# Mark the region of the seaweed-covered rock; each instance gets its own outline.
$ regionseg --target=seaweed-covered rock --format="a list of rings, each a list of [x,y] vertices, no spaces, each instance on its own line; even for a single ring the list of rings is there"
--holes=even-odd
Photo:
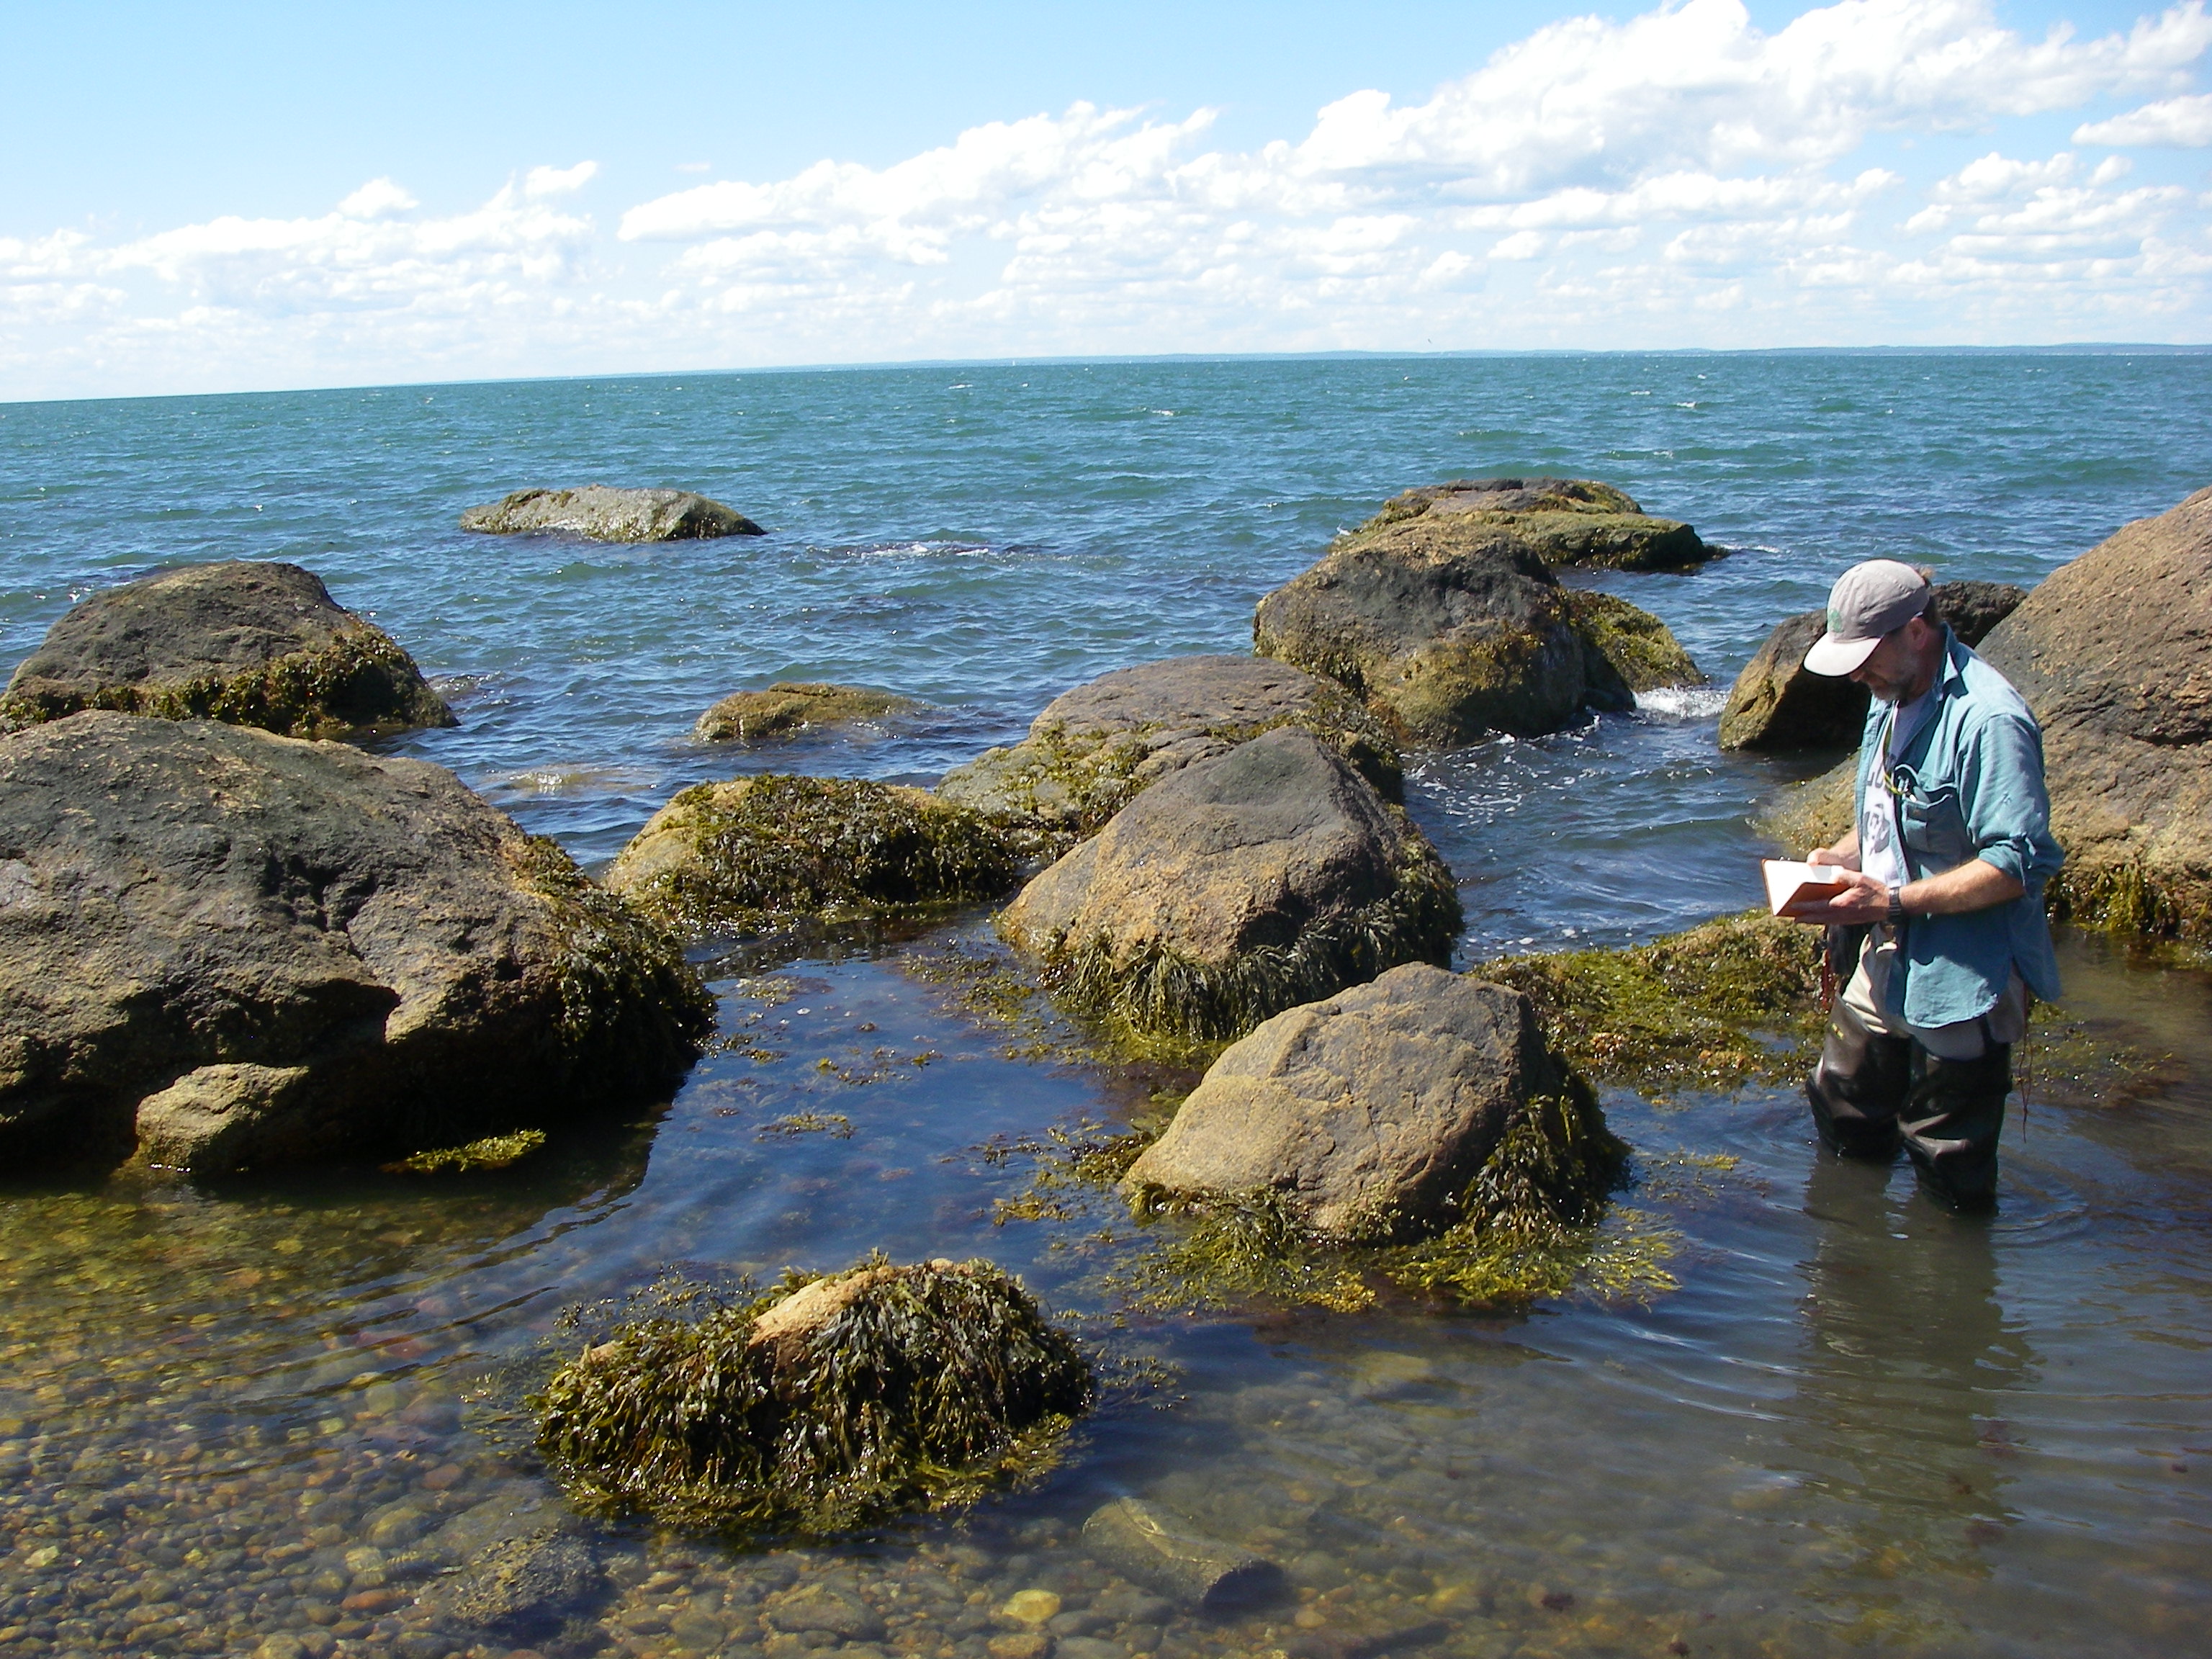
[[[1510,528],[1477,516],[1460,534],[1436,536],[1425,518],[1393,521],[1345,537],[1314,567],[1260,601],[1254,620],[1255,649],[1336,679],[1415,741],[1435,744],[1462,744],[1492,730],[1527,736],[1557,731],[1587,709],[1624,710],[1634,706],[1634,691],[1668,679],[1660,665],[1680,663],[1679,684],[1703,678],[1658,620],[1623,601],[1563,590],[1542,561]],[[1620,664],[1612,656],[1625,645],[1632,647]]]
[[[695,493],[671,489],[621,489],[596,484],[578,489],[528,489],[511,493],[496,502],[468,508],[459,520],[462,529],[492,534],[567,533],[608,542],[641,543],[764,534],[761,526],[730,507]]]
[[[39,649],[20,665],[0,698],[0,731],[52,720],[92,708],[173,719],[213,719],[304,738],[341,738],[457,723],[452,711],[428,685],[410,656],[384,631],[336,604],[315,574],[289,563],[229,561],[172,569],[94,593],[56,621]]]
[[[1648,516],[1626,492],[1596,481],[1532,477],[1464,480],[1412,489],[1391,499],[1353,534],[1418,523],[1423,534],[1443,550],[1458,538],[1480,544],[1500,531],[1508,532],[1548,566],[1580,565],[1632,570],[1678,570],[1698,565],[1719,555],[1686,523]]]
[[[1218,654],[1171,659],[1115,671],[1060,696],[1037,715],[1024,742],[994,750],[945,775],[937,791],[945,799],[1001,816],[1037,823],[1059,847],[1095,831],[1145,788],[1194,762],[1214,757],[1262,732],[1285,725],[1299,726],[1341,754],[1389,800],[1402,799],[1402,772],[1397,745],[1379,721],[1338,684],[1285,663],[1256,656]]]
[[[1847,678],[1814,674],[1803,668],[1804,655],[1826,630],[1826,611],[1814,611],[1790,617],[1776,627],[1736,679],[1722,714],[1718,738],[1723,750],[1771,752],[1849,746],[1859,742],[1869,702],[1868,690]],[[1936,585],[1932,596],[1936,614],[1970,647],[1976,646],[2027,597],[2027,591],[2008,584],[1965,581]]]
[[[2069,856],[2051,896],[2057,913],[2116,929],[2212,941],[2212,489],[2203,489],[2164,514],[2136,521],[2048,577],[1983,641],[1982,654],[2021,690],[2043,726],[2054,833]]]
[[[736,693],[716,702],[696,723],[694,735],[702,742],[753,741],[790,736],[805,728],[850,722],[905,712],[917,707],[911,699],[872,689],[823,683],[777,682],[763,690]]]
[[[1251,1552],[1209,1536],[1186,1518],[1156,1504],[1125,1495],[1101,1506],[1087,1517],[1082,1528],[1083,1542],[1092,1556],[1132,1581],[1212,1616],[1226,1616],[1279,1597],[1289,1588],[1281,1566]]]
[[[605,1112],[673,1085],[711,1024],[712,1005],[674,941],[587,881],[556,846],[526,835],[441,767],[207,721],[165,721],[90,711],[0,738],[0,1151],[11,1159],[119,1160],[136,1148],[156,1164],[210,1170],[335,1156],[391,1156],[586,1110]]]
[[[924,790],[866,781],[766,775],[692,787],[672,798],[622,851],[607,873],[607,885],[654,918],[692,937],[762,932],[810,921],[836,922],[874,920],[995,896],[1013,884],[1018,860],[1005,830],[981,813],[938,799]]]
[[[1386,802],[1343,758],[1303,729],[1287,726],[1185,769],[1146,791],[1103,829],[1031,881],[999,920],[1007,942],[1044,963],[1048,982],[1075,1006],[1133,1034],[1212,1040],[1238,1037],[1279,1009],[1331,994],[1407,961],[1445,962],[1462,920],[1455,885],[1442,860],[1401,809]]]
[[[556,1373],[544,1392],[538,1443],[576,1500],[591,1510],[641,1512],[667,1524],[741,1533],[828,1532],[906,1510],[945,1508],[1039,1464],[1073,1418],[1089,1407],[1093,1385],[1087,1361],[1018,1284],[985,1261],[894,1266],[878,1259],[763,1304],[716,1307],[698,1318],[650,1317],[623,1326]]]
[[[1528,997],[1505,988],[1415,963],[1397,967],[1372,982],[1277,1014],[1222,1054],[1164,1133],[1124,1176],[1124,1189],[1177,1200],[1222,1198],[1266,1191],[1279,1196],[1293,1219],[1315,1234],[1345,1239],[1381,1239],[1437,1231],[1456,1220],[1455,1205],[1516,1114],[1538,1095],[1558,1095],[1566,1085],[1562,1067],[1545,1045]]]

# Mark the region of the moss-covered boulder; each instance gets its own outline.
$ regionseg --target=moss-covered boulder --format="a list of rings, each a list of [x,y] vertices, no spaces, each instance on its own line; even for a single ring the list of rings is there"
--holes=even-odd
[[[1446,551],[1455,540],[1482,545],[1500,532],[1510,536],[1549,566],[1577,565],[1632,570],[1679,570],[1696,566],[1719,555],[1686,523],[1647,515],[1625,491],[1597,481],[1543,477],[1460,480],[1410,489],[1391,499],[1353,534],[1417,525],[1422,539]]]
[[[2056,914],[2120,931],[2212,942],[2212,489],[2205,489],[2162,515],[2135,521],[2045,580],[1982,643],[1982,654],[2020,690],[2043,726],[2054,833],[2068,855],[2050,896]]]
[[[1220,1054],[1159,1139],[1141,1153],[1123,1180],[1124,1189],[1147,1200],[1205,1200],[1266,1193],[1278,1199],[1297,1224],[1318,1236],[1346,1242],[1389,1240],[1437,1232],[1459,1220],[1460,1199],[1515,1118],[1538,1096],[1558,1096],[1570,1085],[1567,1072],[1544,1043],[1529,999],[1522,993],[1419,963],[1396,967],[1373,981],[1277,1014]]]
[[[607,873],[607,885],[653,918],[691,938],[769,932],[799,923],[871,921],[994,896],[1013,885],[1018,854],[1005,828],[981,813],[939,799],[924,790],[867,781],[768,775],[692,787],[672,798],[622,851]]]
[[[214,722],[149,720],[94,710],[0,737],[0,1152],[13,1164],[125,1159],[206,1171],[330,1158],[391,1158],[576,1115],[620,1111],[674,1085],[711,1026],[713,1006],[673,939],[590,883],[552,842],[529,836],[441,767]]]
[[[94,593],[55,622],[40,648],[18,666],[0,699],[0,732],[93,708],[172,719],[212,719],[303,738],[346,738],[457,723],[451,709],[428,685],[410,656],[385,631],[337,605],[316,575],[289,562],[230,561],[174,568]]]
[[[576,1501],[594,1510],[641,1513],[668,1525],[742,1534],[829,1533],[907,1510],[946,1508],[1038,1466],[1093,1395],[1086,1359],[1017,1281],[983,1261],[893,1266],[879,1259],[750,1305],[715,1307],[698,1316],[653,1316],[621,1326],[556,1374],[544,1392],[538,1443]]]
[[[1212,758],[1264,732],[1288,725],[1303,728],[1342,755],[1389,800],[1402,799],[1402,770],[1397,744],[1381,722],[1340,685],[1277,659],[1246,655],[1218,654],[1170,659],[1110,672],[1059,696],[1039,714],[1022,744],[994,750],[946,775],[937,791],[944,799],[1036,827],[1054,852],[1097,830],[1146,787],[1197,761]]]
[[[1042,963],[1048,985],[1074,1006],[1132,1036],[1215,1041],[1237,1038],[1279,1010],[1328,995],[1407,961],[1446,962],[1462,921],[1454,880],[1427,839],[1338,754],[1302,728],[1280,727],[1177,773],[1143,793],[1105,827],[1034,879],[999,919],[1007,942]]]
[[[1260,601],[1254,622],[1256,650],[1337,680],[1414,742],[1439,745],[1462,744],[1494,730],[1528,737],[1556,731],[1589,709],[1626,710],[1638,690],[1703,680],[1661,622],[1622,600],[1563,589],[1540,557],[1508,526],[1478,521],[1449,538],[1434,534],[1423,517],[1359,531],[1339,541],[1318,564]]]
[[[732,508],[695,493],[669,489],[621,489],[596,484],[577,489],[527,489],[510,493],[498,501],[466,509],[459,520],[462,529],[489,534],[570,534],[606,542],[648,543],[764,534],[761,526]]]
[[[877,719],[912,710],[918,706],[913,700],[878,690],[825,683],[777,682],[763,690],[738,692],[716,702],[699,718],[693,735],[702,742],[754,742],[791,736],[805,729]]]
[[[1808,651],[1826,629],[1824,611],[1796,615],[1777,625],[1735,682],[1720,720],[1719,741],[1723,750],[1778,752],[1857,745],[1870,699],[1866,689],[1845,678],[1814,674],[1802,666]],[[1936,612],[1969,647],[1976,646],[2027,597],[2027,590],[2001,583],[1965,581],[1936,585],[1932,592]]]

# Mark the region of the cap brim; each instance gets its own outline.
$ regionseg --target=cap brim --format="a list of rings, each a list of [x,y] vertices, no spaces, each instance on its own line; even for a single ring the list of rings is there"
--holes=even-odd
[[[1810,647],[1803,659],[1804,669],[1819,675],[1839,678],[1847,676],[1860,667],[1881,643],[1880,637],[1845,641],[1831,633],[1825,635]]]

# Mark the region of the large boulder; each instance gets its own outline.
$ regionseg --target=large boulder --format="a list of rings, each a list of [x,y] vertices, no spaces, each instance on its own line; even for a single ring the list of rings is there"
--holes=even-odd
[[[1812,673],[1802,667],[1807,652],[1826,630],[1825,611],[1796,615],[1778,625],[1735,681],[1720,720],[1719,744],[1723,750],[1772,752],[1856,745],[1861,737],[1870,696],[1865,688],[1846,678]],[[1936,614],[1970,647],[1976,646],[2027,597],[2027,590],[2008,584],[1965,581],[1936,585],[1932,596]]]
[[[860,780],[766,775],[692,787],[672,798],[619,854],[605,877],[609,887],[651,917],[691,938],[772,932],[805,922],[866,922],[995,896],[1012,886],[1018,854],[1003,827],[983,815],[914,788]]]
[[[672,940],[590,883],[552,842],[531,837],[440,767],[213,722],[154,720],[90,711],[0,738],[0,1152],[14,1160],[121,1160],[136,1148],[151,1163],[207,1171],[327,1157],[402,1154],[587,1109],[605,1112],[672,1085],[711,1024],[712,1004]]]
[[[1364,985],[1277,1014],[1220,1055],[1164,1134],[1138,1158],[1124,1179],[1127,1189],[1177,1199],[1234,1199],[1264,1192],[1279,1200],[1291,1217],[1313,1233],[1347,1242],[1394,1237],[1450,1224],[1458,1199],[1499,1140],[1514,1113],[1538,1096],[1557,1096],[1565,1085],[1563,1068],[1546,1046],[1528,999],[1516,990],[1412,963]]]
[[[2051,897],[2057,913],[2123,929],[2212,940],[2212,488],[2160,516],[2136,521],[2045,580],[1984,641],[1980,653],[2022,692],[2044,727],[2054,832],[2069,858]]]
[[[1705,544],[1688,524],[1645,515],[1634,500],[1615,487],[1591,480],[1501,477],[1458,481],[1408,489],[1389,501],[1354,534],[1418,523],[1419,536],[1447,551],[1455,542],[1484,545],[1497,532],[1507,532],[1549,566],[1579,565],[1633,570],[1680,570],[1709,561],[1722,551]]]
[[[608,542],[640,543],[764,534],[761,526],[735,510],[696,493],[669,489],[623,489],[595,484],[578,489],[528,489],[514,492],[495,502],[468,508],[459,518],[462,529],[492,534],[571,534]]]
[[[1337,684],[1267,657],[1224,654],[1176,658],[1112,672],[1059,696],[1036,717],[1023,743],[992,750],[945,775],[937,791],[945,799],[1039,826],[1054,850],[1097,830],[1146,787],[1195,762],[1212,758],[1266,731],[1287,725],[1302,727],[1341,754],[1390,800],[1402,799],[1402,772],[1397,745],[1376,718]]]
[[[1386,802],[1342,757],[1300,727],[1284,726],[1182,770],[1145,792],[1106,826],[1031,881],[999,920],[1001,934],[1045,966],[1048,983],[1077,1006],[1133,1034],[1212,1040],[1236,1038],[1282,1008],[1328,995],[1407,961],[1446,962],[1461,924],[1456,890],[1448,868],[1401,808]]]
[[[304,738],[341,738],[457,723],[451,710],[427,684],[409,655],[386,632],[337,605],[315,574],[291,563],[230,561],[174,568],[94,593],[55,622],[40,647],[18,667],[0,699],[0,731],[94,708],[175,719],[214,719]]]
[[[1626,602],[1564,590],[1515,528],[1479,516],[1449,537],[1434,535],[1425,517],[1389,523],[1340,539],[1318,564],[1260,601],[1254,623],[1255,650],[1338,680],[1415,742],[1441,745],[1462,744],[1493,730],[1528,737],[1559,730],[1588,709],[1624,710],[1633,707],[1635,690],[1703,679],[1661,623]],[[1674,677],[1650,672],[1662,659],[1680,664]],[[1621,664],[1613,655],[1625,641],[1636,647]]]
[[[880,718],[908,711],[918,706],[911,699],[873,689],[825,683],[777,682],[763,690],[735,693],[715,702],[696,721],[693,735],[702,742],[753,742],[791,737],[805,729]]]

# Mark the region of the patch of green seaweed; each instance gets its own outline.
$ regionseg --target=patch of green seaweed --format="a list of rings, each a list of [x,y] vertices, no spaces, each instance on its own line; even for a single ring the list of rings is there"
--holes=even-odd
[[[389,1173],[437,1174],[504,1170],[545,1146],[548,1138],[544,1130],[528,1128],[505,1134],[485,1137],[463,1146],[423,1151],[382,1167]]]
[[[878,1254],[851,1271],[872,1276],[819,1325],[790,1340],[754,1340],[756,1320],[808,1281],[790,1275],[777,1292],[748,1300],[706,1286],[617,1324],[553,1376],[538,1401],[538,1444],[579,1506],[603,1514],[641,1513],[667,1526],[741,1536],[834,1534],[903,1511],[943,1510],[1048,1470],[1066,1433],[1095,1395],[1092,1369],[1073,1341],[1046,1319],[1019,1283],[985,1261],[896,1270]]]
[[[690,855],[637,884],[629,896],[648,914],[693,937],[775,931],[798,921],[859,921],[929,912],[1003,893],[1016,879],[1019,857],[1004,827],[982,814],[911,790],[863,780],[768,775],[744,781],[743,788],[702,783],[674,797]]]
[[[1705,684],[1705,677],[1661,619],[1620,599],[1591,590],[1568,590],[1565,598],[1577,631],[1610,664],[1631,691]]]
[[[1641,946],[1526,955],[1492,959],[1471,969],[1475,976],[1509,985],[1532,998],[1548,1039],[1575,1066],[1599,1080],[1627,1084],[1661,1099],[1679,1088],[1728,1089],[1754,1082],[1782,1083],[1804,1075],[1816,1053],[1826,1023],[1820,1000],[1820,929],[1753,912],[1717,920]]]
[[[2139,857],[2104,862],[2083,869],[2069,864],[2051,883],[2046,897],[2051,919],[2152,942],[2212,945],[2212,888],[2173,882],[2153,872]]]

